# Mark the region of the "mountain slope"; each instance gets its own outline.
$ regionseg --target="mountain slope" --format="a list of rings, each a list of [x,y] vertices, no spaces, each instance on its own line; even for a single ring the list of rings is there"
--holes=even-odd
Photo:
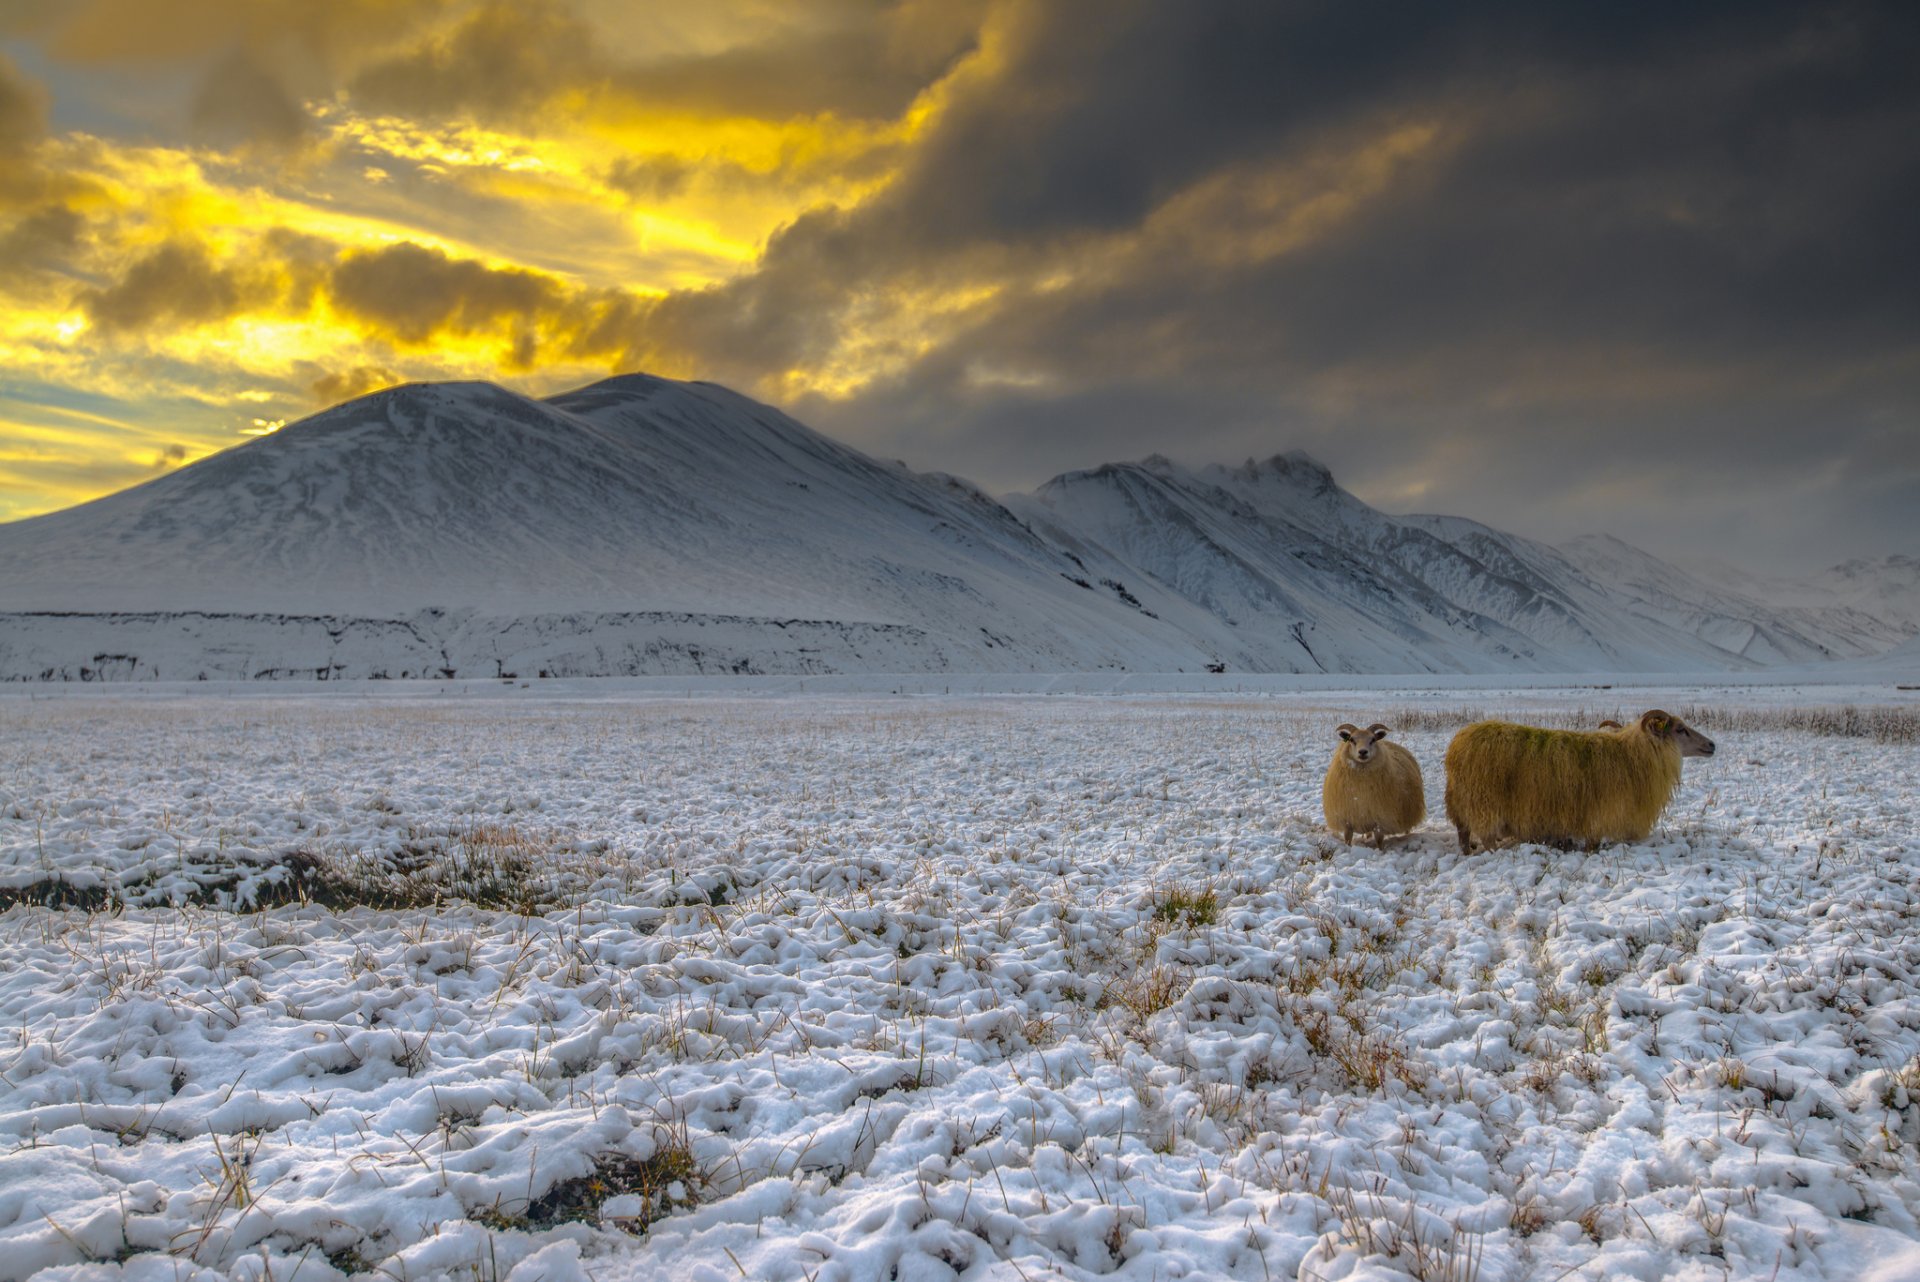
[[[1734,588],[1713,586],[1701,578],[1610,535],[1585,535],[1563,544],[1559,550],[1588,576],[1608,586],[1638,614],[1676,626],[1732,652],[1763,663],[1793,663],[1865,657],[1880,653],[1899,643],[1909,633],[1890,621],[1839,603],[1821,607],[1767,603]]]
[[[1195,473],[1161,458],[1065,474],[1012,504],[1030,523],[1107,548],[1141,580],[1152,580],[1203,605],[1245,636],[1264,638],[1261,661],[1277,668],[1351,672],[1713,670],[1751,666],[1740,657],[1662,622],[1623,616],[1610,595],[1547,547],[1456,518],[1390,517],[1338,488],[1326,468],[1296,452],[1236,467],[1210,467]]]
[[[1150,665],[1194,669],[1212,657],[1187,631],[1116,589],[1092,585],[1072,555],[1038,538],[1000,505],[966,483],[885,465],[719,387],[629,376],[538,402],[486,384],[402,387],[357,400],[140,487],[56,514],[0,527],[0,595],[14,611],[322,617],[343,633],[368,620],[409,620],[429,658],[450,633],[444,617],[473,634],[473,620],[544,620],[542,635],[606,628],[609,616],[714,618],[725,630],[766,632],[764,650],[806,650],[773,633],[789,620],[898,629],[915,640],[822,659],[830,666],[1044,670]],[[582,657],[593,670],[650,670],[659,655]],[[804,654],[749,657],[748,669],[808,670]],[[1165,600],[1166,614],[1192,613],[1181,601]]]
[[[1713,671],[1885,650],[1907,633],[1881,616],[1829,605],[1783,610],[1702,583],[1617,540],[1581,540],[1563,551],[1456,517],[1383,515],[1340,488],[1325,468],[1301,453],[1192,472],[1160,457],[1063,474],[1031,494],[995,500],[963,480],[882,463],[725,388],[633,375],[537,401],[488,384],[411,385],[358,399],[146,484],[69,510],[0,527],[0,677],[45,679],[872,671],[1065,671],[1496,672]]]

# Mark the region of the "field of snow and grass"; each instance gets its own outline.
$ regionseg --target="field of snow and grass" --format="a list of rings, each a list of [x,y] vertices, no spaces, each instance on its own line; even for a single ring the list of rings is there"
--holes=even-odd
[[[943,1279],[1906,1279],[1920,1272],[1920,696],[1893,690],[1572,690],[1085,696],[679,695],[532,687],[6,692],[0,714],[0,1277],[309,1279]],[[1438,812],[1445,738],[1476,711],[1585,726],[1660,702],[1717,738],[1649,842],[1581,856],[1527,847],[1461,859]],[[1319,788],[1335,722],[1390,721],[1427,771],[1429,824],[1387,851],[1342,847],[1319,828]]]

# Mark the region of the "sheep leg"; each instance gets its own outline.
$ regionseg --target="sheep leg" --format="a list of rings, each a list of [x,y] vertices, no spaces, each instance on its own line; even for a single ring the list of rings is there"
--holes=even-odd
[[[1468,827],[1463,823],[1456,822],[1456,827],[1460,848],[1461,855],[1465,856],[1471,853],[1472,847],[1472,838]]]
[[[1353,843],[1353,830],[1351,826],[1347,826],[1344,830],[1343,835],[1343,842],[1350,847]]]

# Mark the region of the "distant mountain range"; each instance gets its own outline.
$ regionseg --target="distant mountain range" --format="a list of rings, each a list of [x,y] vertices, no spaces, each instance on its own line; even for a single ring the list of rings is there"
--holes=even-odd
[[[632,375],[538,401],[488,384],[407,385],[355,400],[145,484],[63,512],[0,525],[0,678],[35,680],[1088,670],[1384,673],[1710,672],[1879,655],[1920,634],[1920,562],[1904,557],[1843,565],[1815,582],[1781,584],[1684,570],[1606,535],[1554,547],[1456,517],[1384,515],[1339,488],[1326,468],[1301,453],[1193,472],[1159,457],[1064,474],[1029,494],[996,499],[964,480],[878,461],[726,388]]]

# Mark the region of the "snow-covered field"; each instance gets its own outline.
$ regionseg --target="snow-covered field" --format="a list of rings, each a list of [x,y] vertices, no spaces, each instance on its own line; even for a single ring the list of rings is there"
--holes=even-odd
[[[737,695],[533,687],[5,693],[0,706],[0,1096],[0,1275],[84,1278],[698,1279],[1385,1278],[1902,1279],[1920,1277],[1920,695],[1848,691],[1867,718],[1822,727],[1795,708],[1839,701],[1816,690],[1306,691],[1222,695]],[[1443,744],[1468,710],[1585,723],[1696,702],[1719,755],[1690,763],[1676,803],[1649,842],[1585,856],[1525,848],[1461,858],[1439,817]],[[1343,848],[1319,827],[1319,782],[1341,720],[1395,722],[1427,772],[1429,824],[1387,851]]]

